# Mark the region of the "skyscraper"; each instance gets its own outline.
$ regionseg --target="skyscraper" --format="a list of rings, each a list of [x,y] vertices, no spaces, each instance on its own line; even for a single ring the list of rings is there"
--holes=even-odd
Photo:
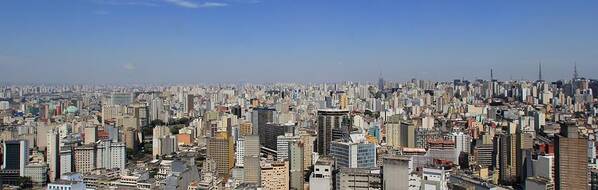
[[[382,185],[384,190],[403,189],[409,189],[409,173],[411,172],[409,168],[410,163],[410,159],[406,157],[393,156],[383,157],[383,163],[382,170],[383,176]]]
[[[97,141],[97,131],[98,131],[96,126],[89,126],[84,128],[85,139],[84,143],[86,144],[93,143]]]
[[[244,165],[244,182],[247,183],[260,184],[260,152],[259,137],[256,135],[244,136],[244,155],[243,159]]]
[[[303,190],[304,182],[304,144],[299,140],[293,140],[288,142],[288,158],[289,162],[290,184],[290,189]]]
[[[288,155],[289,151],[288,149],[289,147],[289,142],[299,140],[299,136],[293,136],[293,134],[291,133],[285,133],[285,135],[281,135],[277,137],[277,147],[276,152],[277,152],[276,156],[277,160],[283,160],[288,159]]]
[[[50,182],[52,182],[57,179],[60,178],[60,162],[59,164],[60,158],[59,147],[60,141],[59,137],[58,130],[54,129],[51,129],[47,135],[48,136],[47,141],[47,148],[46,159],[48,163],[49,167],[49,169],[48,173]]]
[[[340,131],[344,131],[348,133],[350,129],[350,125],[343,126],[343,122],[348,118],[348,111],[342,110],[327,109],[325,110],[318,110],[317,115],[318,132],[317,147],[317,151],[321,156],[325,156],[329,154],[330,150],[330,144],[333,139],[333,129]]]
[[[261,181],[261,186],[265,189],[289,189],[289,170],[287,161],[283,161],[267,162],[261,162],[261,175],[263,178]]]
[[[255,108],[251,113],[252,132],[254,135],[257,134],[261,134],[261,132],[264,128],[267,122],[268,123],[273,122],[273,113],[275,110],[267,108]],[[260,141],[264,141],[265,139],[264,138],[266,137],[260,137]]]
[[[4,142],[3,151],[3,164],[1,168],[3,170],[7,170],[18,171],[19,176],[24,176],[25,166],[27,165],[29,156],[29,152],[26,140],[9,140]]]
[[[76,172],[83,173],[89,172],[95,169],[96,169],[96,148],[94,143],[90,144],[87,144],[80,146],[74,148],[74,158],[75,164],[74,162]]]
[[[320,157],[316,162],[314,165],[314,170],[310,176],[309,181],[309,185],[310,189],[326,190],[330,190],[333,189],[333,183],[334,179],[333,176],[334,164],[334,160],[330,157]]]
[[[371,168],[376,167],[376,147],[374,144],[363,142],[349,142],[335,141],[331,143],[330,154],[335,160],[336,166],[339,168],[347,167],[350,168]]]
[[[578,136],[578,127],[573,123],[563,123],[561,126],[561,134],[556,137],[555,142],[555,164],[556,174],[555,185],[556,189],[588,189],[588,182],[589,184],[588,174],[587,145],[588,147],[587,139]]]
[[[225,177],[229,175],[231,170],[234,165],[234,144],[231,137],[225,132],[217,132],[216,136],[208,139],[207,148],[207,157],[212,160],[216,161],[216,170],[219,175]]]

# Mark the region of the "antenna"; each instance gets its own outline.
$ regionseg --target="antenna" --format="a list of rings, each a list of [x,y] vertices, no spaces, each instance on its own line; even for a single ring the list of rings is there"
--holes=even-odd
[[[576,62],[574,62],[574,71],[573,75],[574,79],[578,79],[578,75],[579,76],[577,71]]]
[[[539,81],[542,81],[542,64],[540,60],[539,65]]]

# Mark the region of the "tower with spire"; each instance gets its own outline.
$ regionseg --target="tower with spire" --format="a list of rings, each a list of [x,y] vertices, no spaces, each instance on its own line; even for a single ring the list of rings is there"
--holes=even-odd
[[[576,62],[574,62],[574,69],[573,78],[574,80],[579,79],[579,76],[577,71]]]
[[[542,74],[542,64],[543,63],[539,62],[538,78],[539,81],[543,81]]]
[[[384,89],[385,82],[382,75],[382,72],[379,73],[378,87],[380,91],[383,91]]]

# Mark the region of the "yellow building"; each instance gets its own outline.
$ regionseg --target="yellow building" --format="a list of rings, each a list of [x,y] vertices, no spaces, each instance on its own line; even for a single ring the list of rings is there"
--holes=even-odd
[[[216,161],[216,170],[219,175],[224,177],[229,176],[230,172],[234,165],[234,144],[233,139],[229,136],[227,132],[217,132],[213,138],[208,139],[207,148],[207,157],[212,160]]]
[[[264,189],[289,189],[289,171],[288,162],[284,161],[283,162],[275,161],[265,161],[261,163],[261,184]]]
[[[239,127],[239,132],[241,136],[245,136],[252,135],[252,126],[251,122],[243,122],[245,123],[241,123]]]

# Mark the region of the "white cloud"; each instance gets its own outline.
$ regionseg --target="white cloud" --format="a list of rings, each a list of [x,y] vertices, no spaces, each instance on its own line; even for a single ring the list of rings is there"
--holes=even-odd
[[[229,5],[225,3],[213,2],[207,2],[200,4],[199,7],[207,8],[212,7],[222,7],[227,6]]]
[[[94,0],[91,2],[94,2],[98,4],[110,5],[119,6],[125,6],[123,5],[132,6],[142,6],[155,7],[159,5],[155,3],[150,1],[145,0]]]
[[[123,67],[125,70],[134,70],[136,69],[136,65],[135,65],[131,63],[127,63],[129,64],[124,64]]]
[[[219,2],[209,2],[199,3],[193,2],[189,0],[164,0],[165,2],[170,3],[177,6],[185,8],[204,8],[221,7],[228,6],[228,4]]]
[[[186,0],[164,0],[164,1],[175,5],[178,6],[186,8],[198,8],[199,6],[199,5],[193,2]]]

